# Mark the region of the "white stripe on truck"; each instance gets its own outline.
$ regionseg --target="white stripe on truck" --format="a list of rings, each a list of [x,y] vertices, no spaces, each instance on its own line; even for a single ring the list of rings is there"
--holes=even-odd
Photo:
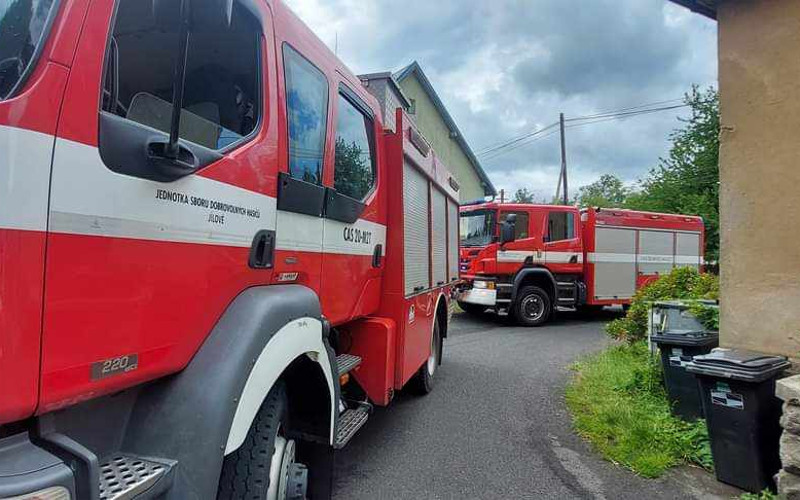
[[[197,175],[192,175],[167,183],[145,180],[112,172],[103,164],[98,148],[64,139],[55,139],[55,152],[53,156],[54,136],[33,131],[0,125],[0,229],[16,229],[45,232],[48,228],[48,189],[51,159],[55,159],[52,181],[49,220],[50,231],[56,233],[242,247],[249,247],[258,230],[276,230],[276,249],[292,251],[323,252],[339,254],[371,256],[376,245],[386,243],[386,229],[384,225],[361,219],[352,224],[277,210],[276,198]]]

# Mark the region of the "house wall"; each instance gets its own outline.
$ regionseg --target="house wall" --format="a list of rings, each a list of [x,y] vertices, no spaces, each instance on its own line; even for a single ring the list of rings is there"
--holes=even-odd
[[[720,175],[721,291],[721,345],[797,357],[800,353],[800,85],[800,3],[796,0],[723,0],[718,3],[721,116]]]
[[[400,85],[405,95],[415,101],[415,113],[413,117],[420,130],[460,185],[459,196],[461,202],[472,201],[484,198],[484,189],[481,181],[468,158],[461,148],[456,140],[450,137],[450,130],[414,74],[412,74],[403,80]]]
[[[395,131],[396,122],[395,115],[396,109],[404,106],[401,100],[387,78],[376,78],[370,80],[367,89],[378,101],[381,106],[381,110],[383,125],[384,129]]]

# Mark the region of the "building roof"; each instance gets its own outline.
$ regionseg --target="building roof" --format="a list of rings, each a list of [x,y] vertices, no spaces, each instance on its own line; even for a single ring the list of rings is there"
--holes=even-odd
[[[399,85],[392,72],[380,72],[378,73],[374,73],[358,75],[358,77],[362,82],[372,80],[377,80],[384,79],[388,81],[392,88],[400,98],[405,109],[409,108],[411,104],[408,98]]]
[[[717,4],[717,0],[669,0],[675,3],[691,9],[693,11],[713,19],[716,19]]]
[[[414,73],[423,88],[426,92],[449,129],[451,134],[467,157],[484,185],[484,190],[485,194],[493,196],[498,195],[496,189],[486,174],[477,158],[468,144],[431,84],[426,75],[425,75],[417,61],[414,61],[393,75],[397,82],[401,82]]]

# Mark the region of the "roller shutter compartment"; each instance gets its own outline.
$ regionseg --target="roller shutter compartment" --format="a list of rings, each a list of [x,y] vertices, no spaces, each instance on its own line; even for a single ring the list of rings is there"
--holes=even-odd
[[[405,292],[407,296],[429,288],[429,227],[428,223],[429,203],[428,199],[429,181],[415,168],[407,162],[404,163],[403,182],[404,230],[404,270]]]

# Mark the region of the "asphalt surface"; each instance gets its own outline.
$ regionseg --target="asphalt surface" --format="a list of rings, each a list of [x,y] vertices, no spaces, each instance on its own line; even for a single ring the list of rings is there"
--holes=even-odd
[[[436,374],[434,392],[423,397],[399,393],[388,408],[377,408],[365,426],[337,456],[335,499],[471,499],[594,498],[619,499],[730,498],[738,492],[718,485],[710,475],[696,469],[682,468],[658,480],[646,480],[599,458],[586,442],[572,432],[570,418],[562,397],[570,373],[568,366],[581,356],[603,348],[609,342],[602,332],[602,325],[613,313],[591,319],[563,312],[556,321],[539,328],[516,327],[491,314],[478,318],[462,314],[454,315],[445,345],[443,362]]]

